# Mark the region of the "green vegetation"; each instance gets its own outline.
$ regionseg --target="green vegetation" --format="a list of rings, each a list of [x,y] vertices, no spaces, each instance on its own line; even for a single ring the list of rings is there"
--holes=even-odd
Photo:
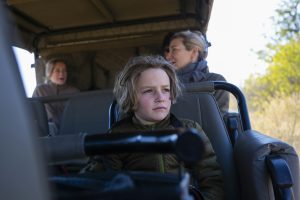
[[[265,74],[261,76],[256,76],[252,75],[245,81],[245,85],[243,89],[248,99],[250,108],[254,110],[260,110],[264,109],[267,104],[269,104],[272,99],[276,97],[288,96],[300,93],[300,38],[292,39],[287,43],[283,45],[279,44],[276,47],[275,51],[276,53],[272,56],[272,60],[269,64],[267,70]]]
[[[271,100],[268,105],[265,106],[264,110],[254,111],[250,112],[250,115],[253,129],[257,130],[273,137],[278,138],[282,140],[287,142],[296,148],[297,152],[300,153],[300,94],[293,94],[295,95],[281,97],[277,97]]]
[[[273,39],[277,42],[288,40],[289,40],[297,36],[300,31],[300,17],[299,8],[300,0],[282,0],[278,8],[274,17],[272,18],[274,22],[275,26],[275,36]]]
[[[283,0],[273,19],[276,26],[274,36],[270,37],[272,41],[267,45],[265,50],[259,52],[259,57],[265,61],[268,65],[267,72],[263,75],[252,75],[246,80],[243,90],[246,96],[254,129],[255,129],[281,139],[296,147],[299,154],[300,152],[300,78],[300,18],[300,14],[298,10],[299,0]]]

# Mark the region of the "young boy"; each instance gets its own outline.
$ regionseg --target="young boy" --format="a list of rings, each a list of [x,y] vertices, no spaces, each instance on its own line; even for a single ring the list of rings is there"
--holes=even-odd
[[[130,131],[139,131],[166,129],[174,129],[179,123],[181,128],[196,128],[200,133],[205,145],[203,157],[193,168],[193,178],[198,184],[202,199],[223,199],[223,189],[222,174],[215,155],[209,140],[198,123],[185,119],[178,119],[170,113],[171,106],[182,92],[173,66],[161,56],[139,56],[130,60],[118,76],[115,83],[114,92],[115,97],[122,112],[127,114],[127,117],[116,123],[110,130],[111,134],[115,132]],[[123,153],[107,156],[106,158],[112,169],[117,170],[150,171],[154,171],[164,173],[177,173],[180,165],[175,155],[171,154],[163,154]],[[97,163],[92,167],[92,171],[102,170],[101,164]]]

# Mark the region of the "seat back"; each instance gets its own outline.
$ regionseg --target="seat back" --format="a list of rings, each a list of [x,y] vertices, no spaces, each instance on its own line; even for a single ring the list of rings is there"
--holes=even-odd
[[[89,134],[100,133],[105,133],[108,129],[109,117],[109,108],[111,103],[113,99],[113,95],[111,90],[98,90],[100,91],[86,92],[82,93],[75,96],[69,99],[66,105],[62,118],[61,125],[59,131],[59,135],[70,134],[76,134],[81,132],[85,132]]]
[[[183,95],[172,107],[171,112],[180,118],[185,118],[193,120],[200,124],[210,140],[214,149],[219,163],[222,169],[223,173],[225,192],[226,199],[230,200],[239,199],[239,191],[237,174],[236,172],[232,146],[227,130],[223,121],[216,101],[211,92],[208,91],[211,89],[203,87],[199,83],[199,91],[197,91],[197,87],[193,84],[190,89],[188,84],[186,86],[186,90]],[[207,90],[207,92],[203,91]]]
[[[48,120],[46,110],[44,104],[40,101],[32,99],[30,99],[29,102],[33,111],[34,119],[36,125],[37,125],[39,132],[39,136],[48,136],[49,134]]]
[[[253,130],[248,130],[239,135],[238,139],[234,148],[234,153],[237,167],[238,167],[239,178],[241,183],[241,198],[246,200],[257,199],[255,200],[276,199],[300,199],[300,177],[299,158],[294,148],[287,143],[277,139],[265,135]],[[269,166],[271,160],[274,160],[271,167]]]

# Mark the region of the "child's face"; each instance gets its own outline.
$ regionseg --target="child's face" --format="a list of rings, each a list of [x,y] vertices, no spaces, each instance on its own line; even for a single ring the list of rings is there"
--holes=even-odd
[[[52,82],[58,85],[64,85],[66,83],[67,77],[67,71],[66,66],[65,64],[61,62],[56,62],[53,71],[50,77],[51,82]]]
[[[149,124],[158,122],[162,120],[169,114],[171,105],[170,85],[170,81],[168,75],[164,70],[160,69],[151,68],[142,72],[140,76],[137,81],[137,101],[138,105],[135,111],[135,115],[140,119],[144,121]]]

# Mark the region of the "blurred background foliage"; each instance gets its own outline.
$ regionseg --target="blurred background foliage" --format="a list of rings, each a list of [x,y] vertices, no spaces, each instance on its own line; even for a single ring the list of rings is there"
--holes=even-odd
[[[258,58],[266,62],[268,66],[265,74],[261,75],[252,75],[246,80],[242,89],[246,97],[249,108],[250,115],[252,123],[252,128],[269,135],[283,140],[294,146],[300,156],[300,10],[299,6],[300,0],[282,0],[272,19],[274,24],[274,34],[267,36],[270,41],[266,46],[265,49],[258,52]]]

